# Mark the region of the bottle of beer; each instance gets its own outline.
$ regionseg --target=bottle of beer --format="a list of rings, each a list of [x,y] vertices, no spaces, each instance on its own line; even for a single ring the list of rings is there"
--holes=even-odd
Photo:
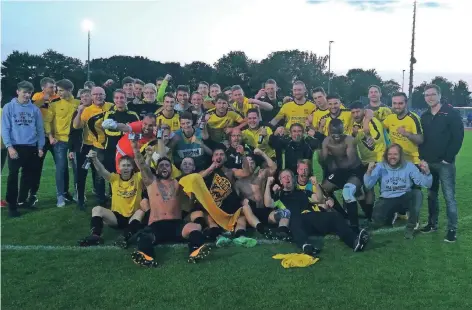
[[[261,144],[263,142],[264,136],[261,134],[259,134],[258,140],[258,144]],[[263,129],[266,127],[261,127],[261,129]]]

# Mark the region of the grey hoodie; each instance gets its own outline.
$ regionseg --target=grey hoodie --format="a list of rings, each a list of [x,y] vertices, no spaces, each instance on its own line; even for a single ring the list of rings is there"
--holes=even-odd
[[[380,196],[383,198],[394,198],[399,197],[411,190],[413,185],[421,186],[426,188],[430,188],[432,184],[432,177],[431,173],[428,175],[423,174],[413,163],[407,162],[396,168],[392,167],[385,162],[381,162],[376,165],[370,176],[366,174],[364,176],[364,184],[369,189],[375,186],[375,185],[380,178]]]
[[[12,101],[6,104],[3,109],[2,118],[2,135],[3,141],[6,147],[21,145],[36,146],[40,149],[43,149],[45,143],[45,139],[42,115],[39,108],[30,101],[24,104],[20,104],[15,97]]]

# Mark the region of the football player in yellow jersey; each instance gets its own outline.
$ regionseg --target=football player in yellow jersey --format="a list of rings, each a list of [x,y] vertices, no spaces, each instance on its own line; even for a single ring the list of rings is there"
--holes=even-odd
[[[249,109],[257,108],[263,110],[269,111],[273,109],[272,105],[269,103],[261,101],[257,99],[250,99],[244,96],[244,92],[240,85],[235,85],[231,88],[232,92],[232,100],[234,101],[231,106],[232,109],[240,114],[246,118],[248,113]]]
[[[92,105],[85,107],[84,105],[80,105],[77,110],[77,114],[73,122],[73,126],[75,129],[84,128],[84,136],[82,149],[85,153],[84,146],[90,149],[93,148],[98,154],[99,160],[104,161],[104,144],[106,139],[105,132],[102,125],[106,112],[112,108],[113,104],[105,101],[105,90],[100,87],[93,87],[91,91],[92,97]],[[83,161],[77,163],[78,169],[77,191],[78,195],[78,205],[79,209],[84,210],[84,197],[87,174],[88,169],[82,169]],[[98,198],[101,205],[105,205],[106,201],[105,192],[105,183],[102,177],[97,176],[95,184],[95,187]]]
[[[322,87],[316,87],[312,92],[313,100],[316,105],[317,109],[308,117],[307,122],[307,126],[311,126],[315,131],[319,126],[321,118],[330,113],[326,93]],[[341,102],[340,109],[345,109],[345,107]]]
[[[205,116],[205,126],[208,131],[210,138],[213,142],[220,143],[227,139],[227,135],[230,135],[233,128],[241,129],[243,127],[247,124],[247,120],[246,122],[241,115],[236,112],[229,110],[229,100],[228,96],[224,93],[217,94],[217,100],[215,104],[215,109],[210,109]]]
[[[351,112],[353,116],[354,123],[353,128],[353,136],[356,138],[357,150],[362,163],[366,168],[370,162],[382,162],[384,153],[386,148],[386,144],[383,126],[381,122],[374,117],[367,123],[364,123],[365,111],[362,102],[356,101],[351,104]],[[372,222],[372,214],[375,197],[373,188],[369,190],[364,186],[364,199],[358,201],[365,214],[367,220]]]
[[[291,125],[296,123],[301,124],[304,128],[306,125],[306,121],[307,117],[313,113],[316,109],[315,104],[310,101],[306,99],[306,87],[303,81],[296,81],[293,85],[292,91],[294,99],[290,102],[284,103],[278,114],[270,122],[271,126],[275,126],[282,120],[284,120],[286,129],[290,129]]]
[[[155,113],[156,115],[156,121],[158,126],[167,125],[172,132],[177,131],[180,127],[180,121],[179,114],[174,110],[175,100],[175,96],[171,93],[166,93],[164,97],[163,107],[158,109]]]
[[[257,109],[250,109],[247,116],[249,128],[242,131],[242,139],[244,143],[254,148],[258,148],[266,154],[273,160],[276,158],[276,151],[269,146],[269,138],[273,133],[271,128],[264,126],[260,126],[260,122],[261,120]]]
[[[390,114],[383,122],[384,127],[389,134],[390,139],[392,143],[399,144],[403,149],[406,160],[412,162],[417,165],[420,163],[418,145],[423,144],[423,137],[420,119],[415,113],[408,111],[407,104],[408,99],[405,93],[401,92],[398,92],[392,95],[392,109],[394,114]],[[412,192],[414,199],[414,204],[421,204],[423,199],[422,193],[420,188],[414,185]],[[404,216],[401,213],[400,216]]]
[[[329,126],[330,122],[334,119],[339,119],[343,124],[344,134],[348,135],[352,135],[352,115],[349,109],[341,109],[341,101],[339,95],[335,94],[327,95],[327,99],[329,107],[329,113],[321,117],[320,120],[318,130],[320,132],[327,136],[329,135]]]
[[[369,103],[365,108],[373,111],[374,115],[375,118],[380,121],[383,122],[388,115],[392,114],[392,110],[381,102],[381,99],[382,95],[380,87],[376,85],[371,85],[370,87],[369,85],[368,93]]]
[[[49,107],[46,120],[44,120],[45,128],[45,132],[49,135],[48,139],[53,147],[56,172],[55,171],[57,204],[58,207],[64,207],[66,202],[66,197],[67,193],[65,184],[69,182],[69,178],[65,179],[64,176],[68,171],[68,151],[69,145],[68,143],[72,118],[75,111],[81,102],[74,98],[72,94],[74,87],[73,83],[69,80],[65,79],[57,82],[56,84],[60,98],[60,100],[52,102]]]
[[[103,224],[121,229],[124,229],[123,236],[114,244],[126,248],[128,239],[141,229],[141,222],[144,216],[145,210],[141,210],[140,204],[142,199],[143,184],[140,172],[134,172],[135,168],[134,161],[131,157],[127,156],[121,157],[119,161],[120,170],[120,174],[112,173],[106,170],[102,163],[98,160],[97,153],[91,150],[87,156],[92,162],[96,169],[98,174],[110,183],[112,187],[112,199],[111,210],[101,206],[97,206],[92,209],[91,228],[91,234],[82,240],[79,240],[79,246],[95,246],[103,243],[102,235]]]
[[[407,110],[407,98],[406,93],[399,93],[395,93],[392,97],[392,105],[394,114],[387,116],[383,123],[390,136],[391,142],[398,144],[403,148],[406,160],[410,161],[416,164],[420,164],[418,147],[423,141],[422,126],[421,128],[420,118],[414,113]]]

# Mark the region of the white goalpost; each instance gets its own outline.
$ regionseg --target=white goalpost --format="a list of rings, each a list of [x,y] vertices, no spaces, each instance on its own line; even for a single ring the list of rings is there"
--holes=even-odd
[[[454,109],[458,110],[461,116],[462,120],[464,124],[464,127],[468,128],[472,128],[472,107],[454,107]]]

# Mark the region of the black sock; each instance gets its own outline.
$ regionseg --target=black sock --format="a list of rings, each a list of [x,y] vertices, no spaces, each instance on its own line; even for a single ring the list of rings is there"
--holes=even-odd
[[[123,234],[126,240],[127,239],[128,239],[138,231],[140,230],[142,225],[140,221],[136,219],[135,219],[131,221],[125,229]]]
[[[358,201],[361,208],[367,220],[371,220],[372,218],[373,208],[373,204],[367,204],[365,200],[362,200]]]
[[[154,258],[154,247],[153,243],[154,241],[154,237],[152,234],[146,233],[140,235],[137,240],[137,249],[145,254]]]
[[[266,228],[264,224],[260,222],[256,225],[255,229],[256,227],[257,232],[261,233],[259,234],[264,234],[266,230]]]
[[[91,219],[91,234],[92,234],[100,236],[102,232],[103,226],[103,218],[99,216],[93,216]]]
[[[205,238],[202,232],[197,230],[193,230],[189,235],[188,241],[188,245],[190,253],[202,246],[204,243]]]
[[[192,221],[195,222],[193,223],[200,224],[202,228],[203,230],[206,226],[206,222],[204,218],[205,217],[198,217]]]
[[[373,210],[374,204],[366,204],[366,209],[364,211],[367,219],[371,221],[372,219]]]
[[[346,203],[346,207],[349,221],[350,222],[350,226],[358,227],[359,226],[358,213],[358,208],[357,203],[355,200],[354,202]]]
[[[209,239],[211,241],[215,241],[218,236],[219,235],[220,235],[222,230],[221,229],[220,227],[211,227],[207,229],[205,234],[208,240]]]
[[[234,237],[237,238],[243,236],[245,236],[246,232],[246,230],[244,229],[239,229],[235,232]]]
[[[290,232],[288,227],[286,226],[279,226],[277,229],[278,232],[281,233],[285,233],[289,234]]]
[[[343,216],[343,218],[347,219],[348,217],[348,215],[344,209],[336,198],[334,194],[333,194],[329,197],[333,199],[334,203],[333,209],[335,210]]]

